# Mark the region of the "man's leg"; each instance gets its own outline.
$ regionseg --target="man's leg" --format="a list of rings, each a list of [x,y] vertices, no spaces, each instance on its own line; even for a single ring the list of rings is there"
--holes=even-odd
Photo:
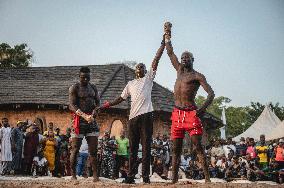
[[[202,166],[205,178],[205,182],[211,182],[210,179],[210,178],[208,170],[208,166],[205,153],[204,154],[204,150],[201,143],[202,136],[200,135],[192,135],[191,138],[191,140],[193,144],[193,146],[197,154],[198,158],[199,159]]]
[[[139,146],[140,137],[139,128],[139,118],[134,118],[130,120],[129,121],[128,129],[129,139],[129,171],[128,176],[125,182],[126,183],[134,183],[134,179],[136,172],[136,170],[135,170]]]
[[[76,172],[77,156],[82,143],[82,138],[75,137],[73,138],[72,139],[71,146],[70,163],[71,169],[71,173],[72,179],[77,179],[76,176]]]
[[[144,114],[141,123],[140,132],[141,136],[142,152],[142,175],[144,183],[150,183],[149,177],[150,171],[151,152],[151,144],[153,129],[153,120],[152,113],[146,113],[148,114]]]
[[[86,138],[87,140],[89,153],[91,166],[93,171],[93,180],[94,182],[99,181],[99,179],[97,175],[97,153],[98,141],[98,137],[96,136],[87,136]]]
[[[183,142],[183,138],[175,138],[177,139],[173,139],[173,147],[172,164],[172,183],[174,183],[178,182],[178,174],[179,170],[180,158],[182,150]]]

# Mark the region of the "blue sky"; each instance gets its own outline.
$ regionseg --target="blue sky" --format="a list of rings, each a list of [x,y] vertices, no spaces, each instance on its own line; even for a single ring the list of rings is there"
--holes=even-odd
[[[157,1],[115,1],[107,0],[103,1],[87,0],[74,1],[70,0],[51,0],[47,1],[29,0],[22,1],[6,0],[0,0],[0,42],[5,42],[10,44],[27,43],[34,53],[35,57],[34,66],[81,65],[110,63],[127,60],[143,62],[149,67],[154,56],[159,46],[163,32],[163,23],[170,20],[173,24],[172,41],[175,53],[179,58],[183,51],[188,50],[194,54],[195,58],[194,68],[205,75],[215,92],[217,96],[225,96],[232,99],[232,105],[249,105],[251,101],[258,101],[262,103],[277,102],[284,106],[284,81],[283,77],[284,69],[284,1],[280,0],[213,0]],[[156,81],[169,89],[173,89],[176,73],[171,65],[166,53],[164,53],[159,65]],[[201,89],[199,93],[204,95],[206,93]]]

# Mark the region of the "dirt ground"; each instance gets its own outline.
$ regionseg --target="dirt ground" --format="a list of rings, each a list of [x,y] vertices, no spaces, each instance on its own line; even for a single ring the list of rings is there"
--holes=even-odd
[[[64,188],[68,187],[73,188],[83,188],[96,187],[115,188],[113,187],[128,188],[133,187],[144,188],[148,187],[155,188],[167,187],[168,188],[181,188],[185,187],[204,188],[253,188],[282,187],[284,188],[284,185],[280,185],[274,184],[275,185],[260,182],[250,183],[243,182],[241,183],[224,183],[220,182],[216,183],[203,183],[191,181],[186,181],[180,182],[176,184],[164,183],[154,183],[148,184],[138,183],[134,185],[130,185],[117,182],[110,180],[101,179],[100,182],[93,183],[92,178],[75,180],[54,178],[55,179],[42,179],[38,178],[30,179],[16,179],[18,178],[2,179],[0,177],[0,188],[12,188],[17,187],[22,188],[47,188],[51,187]]]

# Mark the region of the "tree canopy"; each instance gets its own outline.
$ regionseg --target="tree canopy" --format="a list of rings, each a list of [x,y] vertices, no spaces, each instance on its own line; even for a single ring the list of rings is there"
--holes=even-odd
[[[24,68],[30,66],[31,64],[32,59],[33,55],[32,51],[29,49],[27,49],[27,44],[22,44],[16,45],[13,47],[6,43],[2,43],[1,45],[0,43],[0,68]]]

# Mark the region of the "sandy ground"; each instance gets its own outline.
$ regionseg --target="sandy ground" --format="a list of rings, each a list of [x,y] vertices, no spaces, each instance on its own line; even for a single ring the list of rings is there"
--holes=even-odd
[[[30,177],[25,177],[5,176],[7,177],[0,176],[0,187],[6,188],[15,187],[41,188],[42,187],[46,188],[51,187],[65,188],[66,187],[77,188],[100,187],[110,188],[119,187],[123,188],[138,187],[149,188],[147,187],[156,188],[166,187],[173,188],[186,187],[203,188],[207,187],[212,188],[255,188],[278,187],[284,187],[284,185],[280,185],[273,182],[252,182],[245,180],[240,180],[233,182],[228,183],[221,179],[211,179],[212,183],[204,183],[204,180],[198,180],[198,181],[187,179],[182,179],[176,184],[170,184],[170,181],[166,181],[161,179],[153,178],[151,180],[152,184],[143,184],[140,179],[136,179],[136,185],[130,185],[121,183],[122,179],[111,180],[104,178],[100,178],[100,181],[95,183],[92,182],[92,178],[83,178],[79,177],[78,180],[71,180],[71,177],[58,178],[46,177],[40,177],[36,178]]]

